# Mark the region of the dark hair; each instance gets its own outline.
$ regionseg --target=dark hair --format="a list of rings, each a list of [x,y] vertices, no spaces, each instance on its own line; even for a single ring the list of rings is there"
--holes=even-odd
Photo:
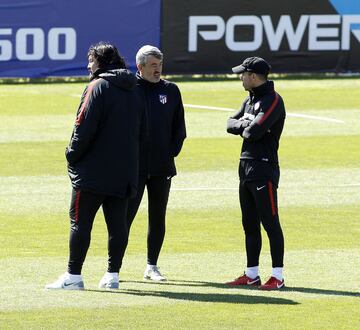
[[[126,68],[126,64],[124,59],[119,53],[116,47],[110,43],[104,42],[100,42],[96,44],[89,47],[87,56],[92,56],[99,64],[99,68],[104,69],[109,68],[107,67],[113,68],[117,68],[122,69]]]

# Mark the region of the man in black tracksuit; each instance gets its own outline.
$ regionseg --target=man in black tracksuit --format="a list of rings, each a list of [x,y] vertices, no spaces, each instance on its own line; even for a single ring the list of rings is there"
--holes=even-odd
[[[94,219],[98,209],[102,206],[108,232],[108,269],[99,284],[99,288],[117,289],[119,285],[119,271],[127,244],[128,236],[126,217],[128,199],[136,194],[138,182],[138,161],[141,107],[140,98],[137,92],[135,75],[125,69],[125,62],[113,45],[101,43],[89,48],[88,58],[89,62],[88,68],[91,74],[91,81],[83,93],[70,143],[66,150],[66,156],[68,163],[68,171],[73,187],[70,210],[71,229],[70,236],[70,253],[68,265],[68,271],[55,282],[46,286],[47,289],[63,289],[80,290],[84,288],[81,272],[90,242],[91,231]]]
[[[147,45],[139,49],[136,58],[136,62],[138,70],[137,76],[137,86],[146,103],[145,120],[144,135],[140,142],[139,181],[139,188],[136,197],[129,201],[128,216],[128,225],[129,229],[138,210],[146,185],[148,197],[148,225],[147,248],[147,266],[143,278],[161,282],[166,278],[161,274],[157,266],[158,259],[165,235],[165,217],[172,177],[176,175],[176,170],[174,158],[180,153],[186,134],[183,106],[180,91],[174,83],[161,79],[163,55],[158,48]]]
[[[280,174],[278,159],[278,152],[279,142],[285,119],[285,108],[282,98],[274,89],[274,83],[266,79],[270,70],[270,66],[264,59],[257,57],[249,57],[240,65],[233,68],[233,73],[239,73],[244,87],[249,93],[238,112],[228,120],[227,133],[239,135],[243,138],[239,169],[240,184],[239,189],[239,194],[242,213],[242,220],[246,242],[247,266],[245,274],[227,284],[232,286],[245,285],[261,285],[259,289],[268,290],[279,289],[284,286],[283,272],[284,239],[279,220],[277,202],[277,190]],[[269,238],[272,263],[272,277],[262,286],[259,274],[259,258],[261,247],[261,229],[260,224],[261,222]]]

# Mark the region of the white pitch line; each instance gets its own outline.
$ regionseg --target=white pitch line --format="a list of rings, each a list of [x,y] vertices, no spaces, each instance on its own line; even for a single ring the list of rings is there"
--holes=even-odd
[[[343,124],[346,122],[341,120],[318,116],[309,115],[293,113],[287,113],[287,116],[292,117],[296,117],[300,118],[317,120]],[[192,108],[204,109],[230,112],[234,112],[237,110],[235,109],[228,108],[222,107],[217,107],[200,105],[186,104],[184,104],[185,107]]]
[[[331,122],[344,124],[345,122],[346,121],[335,119],[334,119],[326,117],[316,116],[300,114],[292,113],[287,113],[288,116],[292,117],[296,117],[308,119],[312,119],[317,120]]]
[[[343,124],[345,123],[345,121],[326,117],[317,116],[301,114],[293,113],[288,113],[287,111],[287,116],[300,118],[316,120]],[[184,104],[185,107],[192,108],[202,109],[213,110],[229,112],[234,112],[237,110],[232,108],[220,107],[208,106],[202,105]],[[80,98],[81,97],[80,93],[79,95],[71,94],[72,97]]]
[[[336,123],[340,123],[344,125],[345,121],[326,117],[317,116],[301,114],[293,113],[288,113],[287,111],[287,116],[300,118],[316,120],[329,122]],[[230,112],[234,112],[237,110],[232,108],[220,107],[208,106],[202,105],[184,104],[185,107],[192,108],[221,111]],[[80,95],[71,94],[72,97],[80,98],[82,96]]]

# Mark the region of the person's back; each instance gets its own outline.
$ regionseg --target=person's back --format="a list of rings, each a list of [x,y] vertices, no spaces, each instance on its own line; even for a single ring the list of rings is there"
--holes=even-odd
[[[116,69],[97,72],[94,78],[88,87],[89,98],[80,106],[80,111],[78,115],[78,130],[83,124],[81,116],[81,109],[86,101],[90,102],[94,99],[92,111],[88,111],[89,116],[94,116],[94,120],[88,119],[88,125],[90,129],[96,130],[96,136],[88,153],[77,162],[76,155],[69,151],[67,155],[69,162],[69,173],[74,187],[86,189],[90,191],[123,197],[135,194],[138,177],[138,144],[139,136],[141,103],[135,91],[136,80],[131,72],[125,69]],[[98,125],[93,127],[90,125]]]
[[[107,43],[99,43],[90,47],[88,54],[88,69],[90,73],[90,83],[86,88],[82,96],[70,142],[66,150],[66,156],[68,163],[68,170],[73,186],[69,213],[71,227],[69,244],[70,248],[70,253],[67,272],[56,281],[45,286],[49,289],[84,290],[84,282],[81,274],[83,264],[90,244],[93,222],[98,209],[102,207],[108,232],[108,266],[107,271],[99,282],[99,288],[114,289],[119,289],[119,273],[128,239],[128,229],[126,221],[126,214],[129,198],[136,194],[138,183],[138,162],[141,106],[137,92],[135,75],[126,69],[126,64],[115,46]]]

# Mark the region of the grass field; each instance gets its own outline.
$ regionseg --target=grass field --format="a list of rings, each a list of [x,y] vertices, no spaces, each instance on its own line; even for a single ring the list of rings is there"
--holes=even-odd
[[[287,288],[279,293],[225,287],[223,283],[240,275],[245,267],[244,241],[237,195],[237,170],[241,139],[225,133],[226,121],[231,112],[186,108],[188,136],[182,153],[177,160],[178,176],[174,178],[168,210],[167,233],[159,264],[168,279],[167,283],[156,284],[142,280],[146,259],[146,202],[142,206],[131,230],[128,248],[120,276],[120,291],[102,291],[97,289],[98,282],[106,269],[106,230],[101,212],[97,215],[92,236],[92,242],[83,271],[86,288],[85,292],[51,292],[44,290],[44,285],[54,280],[66,270],[69,231],[68,210],[71,189],[66,170],[64,151],[70,136],[80,95],[85,83],[0,85],[0,329],[360,329],[360,79],[339,79],[276,80],[276,86],[286,103],[288,115],[280,147],[281,175],[279,191],[279,209],[285,237],[285,281]],[[245,95],[240,81],[179,81],[184,103],[237,109]],[[262,278],[266,279],[271,273],[268,239],[264,235],[260,269]]]

